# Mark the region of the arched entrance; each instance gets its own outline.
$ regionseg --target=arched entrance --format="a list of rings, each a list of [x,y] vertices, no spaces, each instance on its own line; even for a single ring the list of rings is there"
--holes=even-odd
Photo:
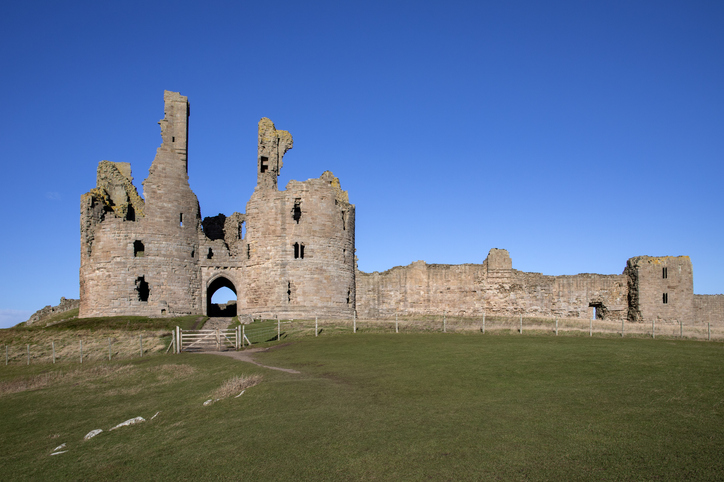
[[[214,317],[232,317],[237,315],[237,311],[236,300],[212,300],[215,293],[223,288],[228,288],[233,294],[235,299],[237,293],[234,285],[229,279],[224,276],[219,276],[211,281],[207,288],[207,316]]]

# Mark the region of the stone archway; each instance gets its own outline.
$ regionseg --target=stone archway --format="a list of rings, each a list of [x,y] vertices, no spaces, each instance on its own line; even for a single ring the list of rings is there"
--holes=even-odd
[[[207,316],[212,317],[233,317],[237,315],[237,310],[236,301],[231,302],[224,304],[213,303],[212,300],[213,295],[221,288],[229,288],[237,296],[237,291],[232,281],[224,276],[219,276],[210,281],[207,287],[206,294],[206,298]]]

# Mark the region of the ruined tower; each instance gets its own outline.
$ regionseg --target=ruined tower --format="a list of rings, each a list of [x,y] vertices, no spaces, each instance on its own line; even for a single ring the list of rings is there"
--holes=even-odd
[[[257,186],[244,214],[235,212],[228,217],[222,214],[202,219],[197,198],[189,186],[187,153],[189,104],[185,96],[167,90],[164,94],[164,118],[160,121],[162,141],[144,184],[145,201],[138,193],[132,182],[130,164],[100,161],[96,187],[81,197],[81,224],[80,317],[123,315],[170,316],[185,314],[240,314],[295,317],[306,316],[352,316],[355,304],[354,207],[331,172],[304,182],[290,181],[286,191],[279,191],[277,182],[284,154],[293,146],[291,134],[277,129],[270,119],[260,120],[257,164]],[[213,294],[222,287],[230,288],[237,296],[236,304],[225,307],[223,313],[211,301]]]

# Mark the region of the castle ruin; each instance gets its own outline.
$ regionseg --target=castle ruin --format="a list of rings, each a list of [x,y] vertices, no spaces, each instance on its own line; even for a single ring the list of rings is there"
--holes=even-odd
[[[693,270],[689,256],[629,258],[621,275],[580,274],[569,276],[550,276],[513,270],[510,256],[505,249],[492,249],[482,264],[442,265],[417,262],[380,273],[362,273],[355,268],[355,208],[331,171],[303,182],[291,180],[282,192],[277,185],[284,155],[293,145],[292,136],[264,118],[258,123],[257,185],[243,213],[201,218],[199,203],[188,182],[187,148],[189,107],[187,97],[168,91],[164,92],[165,114],[160,123],[162,140],[143,186],[143,199],[133,185],[130,163],[100,161],[96,187],[81,197],[80,317],[125,315],[176,316],[187,314],[276,315],[285,318],[327,317],[352,318],[355,311],[362,317],[390,317],[398,313],[413,315],[452,313],[465,316],[500,315],[592,318],[637,321],[698,321],[724,323],[724,295],[693,295]],[[225,286],[237,295],[236,306],[217,306],[211,302],[214,292]]]

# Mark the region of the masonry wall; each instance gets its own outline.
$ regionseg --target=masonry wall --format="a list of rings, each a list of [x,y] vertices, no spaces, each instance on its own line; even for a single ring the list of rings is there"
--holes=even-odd
[[[694,315],[694,321],[697,322],[724,325],[724,294],[720,294],[716,295],[693,295]]]
[[[493,249],[483,264],[445,265],[428,265],[423,260],[404,267],[396,267],[382,273],[369,273],[357,272],[357,308],[360,317],[392,317],[396,313],[424,315],[447,313],[459,316],[502,315],[509,316],[517,315],[555,317],[590,317],[593,311],[592,305],[597,306],[597,316],[609,319],[621,319],[626,317],[627,281],[624,275],[583,274],[572,276],[550,276],[513,270],[508,251]]]
[[[647,321],[651,320],[677,322],[694,320],[693,270],[689,256],[672,257],[674,256],[660,257],[640,256],[629,259],[625,271],[629,281],[629,321]]]

